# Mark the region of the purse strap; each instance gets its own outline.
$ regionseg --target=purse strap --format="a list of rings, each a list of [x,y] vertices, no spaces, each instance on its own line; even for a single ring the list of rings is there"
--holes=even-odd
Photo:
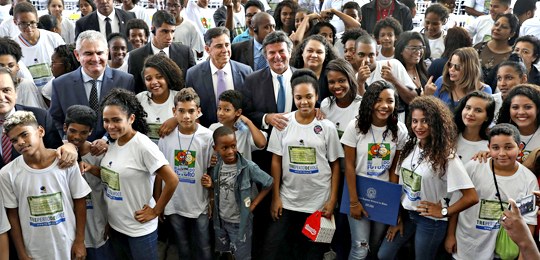
[[[504,207],[502,203],[502,198],[501,200],[500,192],[498,186],[497,180],[496,179],[494,163],[493,159],[491,159],[491,164],[493,175],[493,177],[496,189],[496,195],[498,198],[500,204],[501,210],[502,211],[504,211]]]

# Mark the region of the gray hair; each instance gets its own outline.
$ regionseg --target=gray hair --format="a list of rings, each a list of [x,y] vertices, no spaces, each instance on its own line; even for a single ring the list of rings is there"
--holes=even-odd
[[[85,40],[92,42],[101,42],[104,46],[108,46],[107,41],[104,35],[101,33],[97,31],[93,30],[88,30],[79,34],[76,41],[76,50],[79,52],[82,46],[82,42]]]
[[[286,42],[288,52],[290,53],[292,52],[293,44],[289,37],[288,38],[287,34],[282,31],[275,31],[270,33],[265,37],[265,38],[262,43],[262,48],[264,51],[265,56],[266,54],[266,46],[270,44]]]

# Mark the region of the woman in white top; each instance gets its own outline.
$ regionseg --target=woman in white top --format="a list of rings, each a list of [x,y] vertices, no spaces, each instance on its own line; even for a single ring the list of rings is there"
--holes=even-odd
[[[415,253],[416,259],[434,259],[441,243],[445,238],[448,222],[448,217],[457,217],[458,213],[477,203],[478,197],[473,185],[461,161],[455,154],[456,136],[457,129],[452,117],[452,113],[444,103],[435,97],[431,96],[422,96],[416,98],[409,104],[411,113],[406,120],[409,128],[409,138],[402,152],[400,159],[400,166],[397,173],[403,186],[403,194],[401,202],[404,212],[400,217],[402,221],[398,221],[400,227],[398,231],[390,230],[378,253],[379,259],[394,259],[401,246],[413,236],[415,241]],[[463,196],[450,205],[450,195],[458,190]]]
[[[486,150],[488,143],[488,139],[487,132],[489,127],[492,123],[494,117],[495,103],[491,95],[481,91],[475,91],[466,95],[459,103],[454,112],[454,121],[457,127],[457,143],[456,152],[464,164],[470,161],[476,153]]]
[[[128,56],[129,56],[127,44],[127,40],[122,34],[118,33],[111,33],[107,38],[109,53],[111,58],[108,62],[109,67],[116,69],[121,71],[128,72]]]
[[[323,255],[329,248],[323,244],[310,242],[310,240],[299,232],[303,228],[306,218],[319,209],[325,217],[332,217],[337,200],[339,177],[339,158],[344,156],[334,124],[326,119],[320,120],[316,118],[315,104],[318,98],[318,86],[316,74],[308,69],[299,69],[292,74],[291,85],[295,104],[298,110],[286,115],[289,124],[281,131],[274,128],[272,132],[267,150],[273,153],[271,170],[274,181],[271,212],[273,220],[267,232],[262,256],[266,259],[275,259],[277,254],[283,254],[283,248],[279,246],[284,240],[291,244],[286,259],[300,258],[305,259],[322,259]]]
[[[172,196],[178,183],[178,178],[169,165],[168,161],[156,145],[145,135],[148,129],[145,119],[145,112],[133,93],[123,89],[112,89],[102,102],[102,110],[104,126],[110,137],[116,141],[110,144],[101,162],[101,179],[105,187],[104,191],[108,214],[108,220],[111,227],[110,232],[110,240],[117,259],[157,259],[157,236],[158,216],[163,213],[165,207]],[[159,198],[154,199],[153,194],[154,182],[157,174],[165,183]]]
[[[137,98],[147,114],[146,121],[150,128],[148,135],[156,144],[159,139],[159,132],[161,127],[169,119],[173,118],[174,98],[180,89],[184,88],[184,84],[182,72],[173,60],[164,55],[154,55],[147,58],[142,71],[145,84],[148,90],[137,94]],[[177,124],[176,118],[172,123]]]
[[[398,176],[394,174],[399,156],[407,138],[407,129],[405,125],[397,120],[398,116],[397,107],[398,95],[393,85],[381,79],[371,84],[365,93],[357,118],[349,123],[341,140],[345,153],[345,171],[348,190],[348,194],[342,194],[350,197],[350,211],[349,222],[351,233],[351,248],[349,259],[365,259],[368,254],[368,249],[376,253],[387,228],[385,224],[368,220],[365,216],[367,215],[357,193],[356,176],[361,176],[398,183]],[[363,242],[368,242],[369,246],[361,246]]]
[[[427,8],[425,13],[424,22],[424,27],[420,31],[428,40],[431,54],[429,58],[433,59],[432,60],[440,58],[445,49],[444,40],[446,32],[443,28],[448,20],[449,16],[449,10],[441,4],[437,3],[434,3]]]
[[[66,43],[75,43],[75,25],[70,19],[62,17],[62,13],[64,9],[64,0],[48,0],[47,4],[47,8],[50,14],[56,17],[58,26],[61,29],[60,34],[65,42]]]

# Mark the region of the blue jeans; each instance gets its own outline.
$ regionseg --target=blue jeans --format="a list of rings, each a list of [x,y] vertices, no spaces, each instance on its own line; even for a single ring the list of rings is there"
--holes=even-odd
[[[251,259],[252,232],[252,227],[250,222],[246,228],[245,233],[243,237],[238,237],[240,223],[232,223],[221,220],[221,229],[215,229],[215,236],[216,238],[215,243],[216,247],[216,251],[221,252],[232,252],[236,259],[244,259],[248,260]]]
[[[403,244],[405,244],[414,234],[415,252],[415,258],[421,260],[434,259],[436,255],[438,248],[445,238],[448,224],[447,221],[441,220],[435,220],[421,216],[416,211],[408,211],[409,218],[402,217],[404,227],[403,236],[397,234],[391,242],[384,240],[378,253],[378,258],[382,260],[389,259],[395,259],[397,253]]]
[[[208,260],[212,258],[212,254],[210,244],[209,219],[207,214],[202,214],[197,218],[188,218],[175,214],[166,216],[172,227],[172,243],[177,247],[178,251],[179,259],[193,259]],[[191,245],[194,245],[196,249],[192,257],[191,250]]]
[[[146,260],[153,260],[158,258],[157,250],[157,229],[150,234],[139,237],[131,237],[117,231],[112,228],[110,230],[110,240],[116,259],[123,259]]]
[[[86,250],[87,254],[86,259],[91,260],[109,260],[115,259],[111,244],[108,240],[101,247],[97,248],[86,248]]]
[[[387,231],[387,225],[364,218],[359,220],[355,219],[348,215],[349,224],[351,233],[351,248],[348,260],[359,259],[366,259],[370,250],[377,252],[382,239]]]

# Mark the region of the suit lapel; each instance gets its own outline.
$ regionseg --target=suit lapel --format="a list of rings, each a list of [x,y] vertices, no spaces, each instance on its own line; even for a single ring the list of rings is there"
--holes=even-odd
[[[250,38],[249,43],[247,46],[247,55],[248,63],[255,71],[255,68],[254,63],[255,65],[254,58],[254,43],[252,38],[251,40]]]
[[[108,67],[107,67],[104,74],[103,79],[101,86],[100,96],[99,98],[100,102],[104,99],[105,95],[110,92],[110,90],[114,87],[113,85],[114,83],[112,75],[112,70]]]
[[[203,66],[201,75],[198,75],[203,77],[204,86],[205,90],[206,93],[210,93],[211,98],[212,96],[213,103],[215,103],[216,97],[215,97],[213,81],[212,79],[213,75],[211,74],[210,63],[212,61],[207,61],[205,65]]]
[[[75,75],[78,75],[73,77],[73,83],[76,87],[74,88],[77,93],[75,93],[75,97],[74,98],[78,100],[80,104],[84,105],[89,106],[89,102],[88,97],[86,93],[85,87],[85,83],[83,79],[82,72],[82,66],[80,66],[78,70],[78,74]]]

